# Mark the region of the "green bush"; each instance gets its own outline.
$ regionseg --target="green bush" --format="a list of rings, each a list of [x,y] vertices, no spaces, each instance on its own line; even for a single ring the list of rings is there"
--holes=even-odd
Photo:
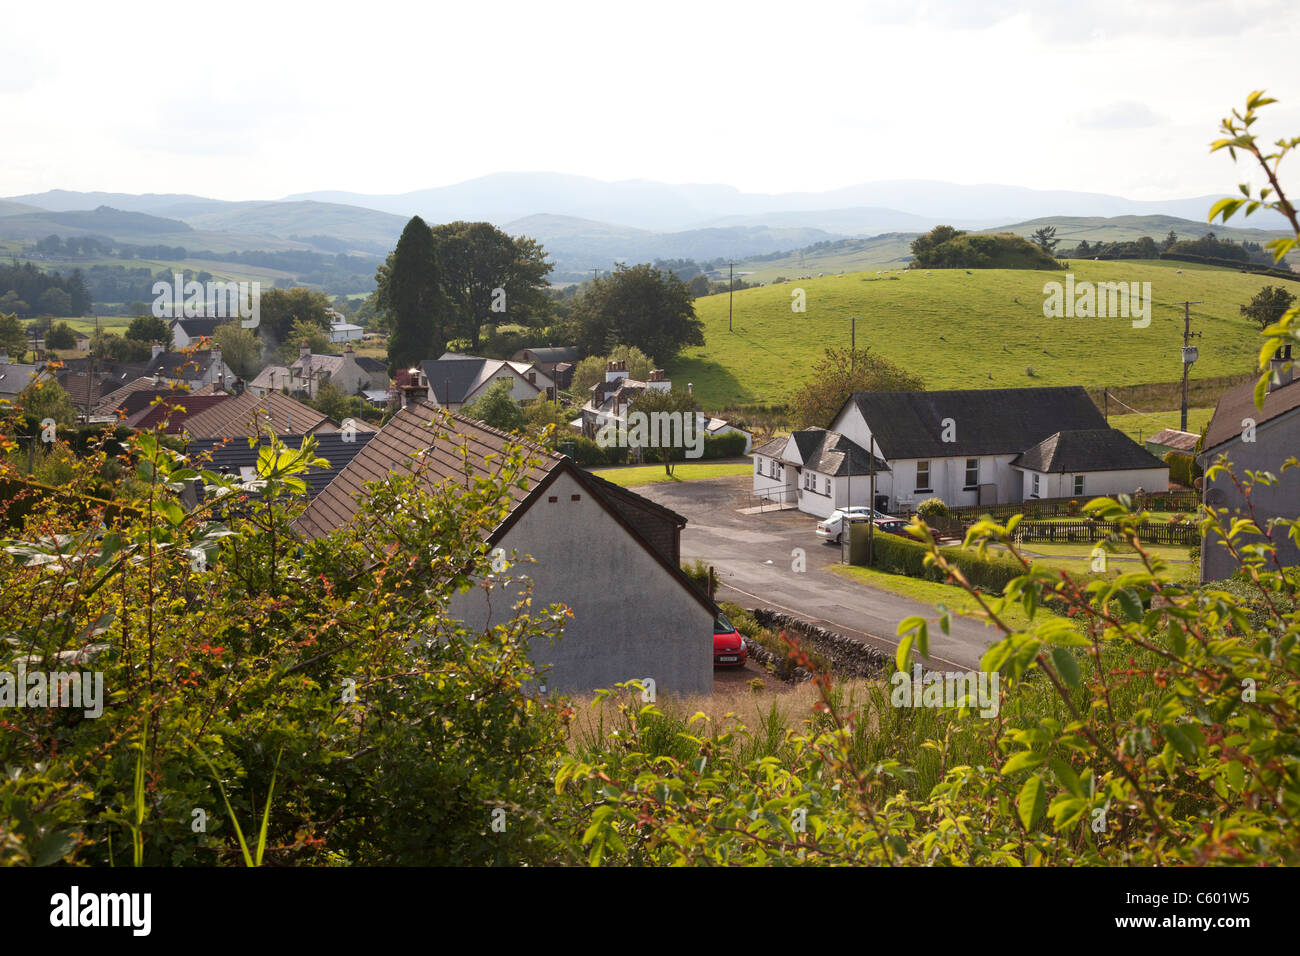
[[[1203,471],[1193,456],[1173,451],[1166,453],[1163,459],[1170,469],[1170,480],[1189,488],[1194,486],[1194,480],[1202,475]]]
[[[931,497],[919,503],[916,510],[917,514],[924,519],[928,519],[934,517],[948,517],[952,514],[946,503],[940,497]]]
[[[703,459],[711,459],[737,457],[744,454],[747,440],[747,436],[738,432],[721,434],[716,436],[710,435],[705,435]]]

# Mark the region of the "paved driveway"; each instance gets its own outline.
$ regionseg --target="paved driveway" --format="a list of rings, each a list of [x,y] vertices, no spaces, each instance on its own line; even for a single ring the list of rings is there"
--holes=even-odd
[[[719,582],[717,597],[746,606],[781,610],[892,652],[897,647],[896,624],[912,614],[937,619],[938,613],[932,606],[844,579],[827,569],[839,560],[840,548],[825,543],[814,533],[816,517],[791,510],[742,515],[738,510],[758,504],[750,495],[752,480],[749,475],[637,487],[636,492],[680,513],[689,520],[681,536],[682,561],[701,559],[714,566]],[[953,617],[950,635],[944,635],[935,624],[930,627],[931,664],[975,670],[985,650],[999,638],[999,632],[976,621]],[[801,547],[806,555],[806,573],[792,571],[792,550]]]

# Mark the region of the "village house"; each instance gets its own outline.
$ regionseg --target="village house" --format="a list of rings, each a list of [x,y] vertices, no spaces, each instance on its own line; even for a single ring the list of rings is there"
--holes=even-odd
[[[184,431],[192,439],[215,438],[235,439],[253,437],[261,434],[264,426],[269,425],[279,434],[315,434],[340,432],[345,425],[304,404],[277,392],[260,395],[245,391],[239,395],[222,402],[188,418],[184,423]],[[375,431],[375,427],[363,421],[349,419],[351,429],[358,433]],[[129,404],[133,400],[129,395],[125,401]]]
[[[608,361],[604,382],[598,382],[591,387],[591,396],[581,409],[580,418],[574,422],[586,437],[594,439],[601,429],[608,425],[625,424],[630,407],[646,390],[669,392],[673,386],[662,369],[652,370],[645,382],[630,378],[626,361]],[[752,435],[747,431],[731,425],[725,420],[696,412],[696,427],[708,437],[734,433],[746,436],[743,454],[749,454],[752,447]]]
[[[342,354],[313,354],[306,340],[300,344],[298,359],[290,366],[271,365],[264,368],[247,386],[248,390],[260,395],[285,389],[291,394],[302,394],[314,399],[320,387],[326,382],[346,395],[357,395],[367,390],[386,389],[388,384],[387,366],[376,358],[356,356],[351,345],[347,345]]]
[[[1283,469],[1283,463],[1300,453],[1300,385],[1290,367],[1291,347],[1286,345],[1281,355],[1272,362],[1270,381],[1262,409],[1254,405],[1254,382],[1247,382],[1225,393],[1216,405],[1198,461],[1207,471],[1222,455],[1227,457],[1238,480],[1244,480],[1246,471],[1269,471],[1278,481],[1272,485],[1254,484],[1248,504],[1230,475],[1220,475],[1204,482],[1203,499],[1205,505],[1227,513],[1228,527],[1235,518],[1251,518],[1262,532],[1271,518],[1300,518],[1300,468]],[[1201,558],[1201,582],[1222,580],[1231,577],[1240,567],[1220,536],[1211,532],[1203,542]],[[1280,565],[1293,566],[1300,564],[1300,548],[1280,529],[1271,535]],[[1245,534],[1233,542],[1238,551],[1244,545],[1261,540],[1257,535]]]
[[[491,385],[498,380],[510,381],[512,388],[512,396],[516,402],[532,401],[554,394],[554,381],[529,363],[492,359],[450,352],[446,352],[439,359],[422,361],[418,366],[420,383],[424,386],[426,400],[452,411],[457,410],[483,396]]]
[[[1108,424],[1082,387],[857,393],[846,402],[827,429],[808,429],[755,449],[754,493],[824,518],[839,507],[873,505],[878,511],[905,513],[927,498],[936,497],[953,507],[1007,503],[1050,497],[1092,497],[1123,492],[1168,490],[1168,467]],[[866,450],[870,447],[876,455],[873,469]],[[872,470],[874,474],[875,500],[871,501]]]
[[[223,360],[220,347],[215,345],[211,349],[188,351],[165,351],[162,345],[155,343],[152,347],[150,360],[143,365],[145,373],[172,382],[181,382],[192,391],[196,391],[206,385],[232,385],[238,378]]]
[[[211,338],[217,328],[222,325],[240,321],[238,318],[223,317],[219,318],[195,317],[193,318],[174,318],[168,324],[172,338],[172,349],[179,350],[190,348],[205,338]]]
[[[556,644],[530,648],[534,663],[549,669],[543,681],[550,691],[585,692],[634,679],[652,678],[659,693],[709,694],[713,685],[712,633],[716,607],[680,570],[680,531],[686,520],[668,509],[588,473],[564,456],[527,444],[533,459],[526,487],[513,487],[510,514],[487,535],[488,546],[534,559],[517,563],[511,571],[533,581],[532,613],[558,602],[573,612]],[[432,402],[416,401],[403,408],[315,497],[294,526],[311,539],[352,523],[366,483],[411,468],[430,487],[446,482],[462,484],[499,471],[501,455],[517,438],[457,415],[448,416]],[[487,625],[490,610],[482,587],[452,599],[449,615],[479,628]],[[492,611],[498,616],[520,599],[518,582],[494,599]],[[465,474],[464,451],[473,475]]]
[[[533,366],[553,381],[558,389],[567,390],[571,384],[573,372],[579,359],[578,349],[572,347],[538,347],[521,349],[511,356],[512,361]]]

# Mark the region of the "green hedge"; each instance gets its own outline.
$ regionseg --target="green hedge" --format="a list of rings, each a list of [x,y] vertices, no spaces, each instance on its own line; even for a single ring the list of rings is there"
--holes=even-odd
[[[747,436],[738,432],[721,434],[716,436],[706,435],[704,441],[703,459],[709,459],[738,457],[745,454]]]
[[[927,567],[923,561],[929,549],[921,542],[895,535],[877,531],[874,535],[874,566],[882,570],[912,577],[941,582],[946,578],[937,567]],[[954,547],[946,547],[939,550],[949,562],[960,570],[972,585],[991,592],[1000,593],[1008,582],[1025,573],[1020,564],[1011,558],[997,556],[982,560],[973,552]]]
[[[1187,487],[1193,487],[1194,480],[1203,473],[1194,456],[1183,454],[1175,451],[1171,451],[1166,453],[1163,459],[1170,469],[1170,480]]]

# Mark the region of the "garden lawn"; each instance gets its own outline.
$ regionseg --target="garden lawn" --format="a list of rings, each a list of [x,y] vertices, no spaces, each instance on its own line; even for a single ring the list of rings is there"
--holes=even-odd
[[[975,618],[979,618],[980,606],[975,598],[960,587],[881,571],[876,569],[849,565],[837,564],[830,567],[833,572],[856,583],[885,590],[932,606],[942,603],[954,614]],[[1010,627],[1025,628],[1030,622],[1022,606],[1017,604],[1007,608],[1001,616]],[[1037,613],[1055,616],[1054,612],[1040,608]]]
[[[622,487],[630,487],[674,481],[686,481],[718,478],[752,473],[753,465],[747,463],[677,463],[672,476],[667,475],[663,465],[630,466],[592,470],[593,474]]]

